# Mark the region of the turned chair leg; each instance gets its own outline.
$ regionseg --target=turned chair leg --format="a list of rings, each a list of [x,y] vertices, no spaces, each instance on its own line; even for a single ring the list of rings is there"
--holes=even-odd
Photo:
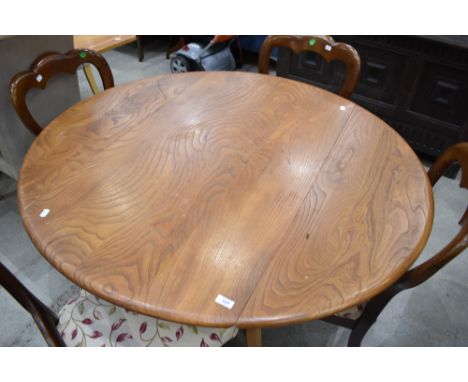
[[[262,345],[261,330],[260,328],[252,328],[250,329],[246,329],[245,332],[246,332],[247,344],[248,347],[261,347]]]

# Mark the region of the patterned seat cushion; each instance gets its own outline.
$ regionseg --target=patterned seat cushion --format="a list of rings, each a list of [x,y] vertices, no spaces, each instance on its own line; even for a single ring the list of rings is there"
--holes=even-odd
[[[342,318],[346,318],[354,320],[358,319],[362,314],[366,305],[366,303],[362,303],[364,304],[359,304],[340,312],[334,315]]]
[[[80,294],[68,302],[60,311],[58,329],[67,346],[211,346],[221,346],[237,335],[238,329],[234,327],[225,329],[219,328],[198,327],[161,320],[126,310],[99,298],[81,289]]]

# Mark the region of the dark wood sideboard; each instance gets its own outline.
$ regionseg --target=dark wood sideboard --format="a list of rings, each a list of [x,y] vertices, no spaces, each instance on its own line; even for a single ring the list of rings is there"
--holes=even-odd
[[[456,142],[468,140],[468,36],[333,36],[335,40],[348,43],[355,47],[361,58],[361,71],[359,81],[351,99],[380,117],[395,129],[413,148],[422,158],[432,160],[441,154],[444,149]],[[318,55],[311,53],[296,55],[287,49],[280,49],[277,66],[277,75],[314,84],[332,91],[337,91],[344,77],[344,64],[340,62],[325,63]],[[455,167],[452,172],[453,177],[456,172]]]

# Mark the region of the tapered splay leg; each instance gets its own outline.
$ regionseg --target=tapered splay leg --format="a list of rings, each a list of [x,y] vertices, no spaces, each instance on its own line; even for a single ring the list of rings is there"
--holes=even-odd
[[[250,329],[246,329],[247,346],[250,347],[261,347],[262,345],[261,330],[260,328],[252,328]]]
[[[100,93],[96,83],[93,72],[92,71],[92,67],[88,64],[84,64],[83,67],[84,72],[90,86],[93,93],[94,94]]]

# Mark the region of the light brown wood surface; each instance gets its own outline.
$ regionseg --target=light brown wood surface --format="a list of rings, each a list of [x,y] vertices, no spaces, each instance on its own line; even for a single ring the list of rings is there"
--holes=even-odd
[[[106,51],[111,50],[130,43],[136,41],[136,35],[74,35],[73,37],[75,49],[89,49],[94,50],[101,53]]]
[[[262,333],[261,328],[249,328],[245,330],[246,340],[246,342],[248,347],[261,347],[262,345]]]
[[[103,298],[134,311],[183,323],[214,326],[265,327],[318,319],[368,299],[397,280],[419,255],[430,233],[433,215],[432,191],[422,164],[406,143],[384,122],[350,101],[309,85],[271,76],[249,73],[200,72],[151,78],[110,89],[77,104],[56,118],[36,139],[26,157],[20,175],[18,193],[21,214],[32,241],[52,265],[78,285]],[[214,302],[218,293],[236,302],[230,310]],[[45,219],[39,216],[43,209],[51,210]]]

